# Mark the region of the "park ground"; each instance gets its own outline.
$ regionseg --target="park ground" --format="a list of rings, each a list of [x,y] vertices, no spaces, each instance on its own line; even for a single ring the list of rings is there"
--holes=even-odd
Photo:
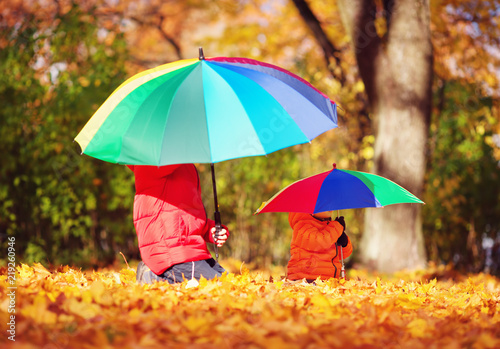
[[[37,263],[17,265],[14,277],[5,266],[0,271],[0,317],[2,333],[0,341],[1,348],[122,348],[380,348],[500,348],[500,280],[487,274],[463,275],[446,266],[430,266],[425,270],[384,275],[350,268],[345,280],[318,281],[314,284],[285,281],[283,268],[254,270],[237,261],[227,260],[220,263],[231,272],[216,281],[201,280],[198,285],[187,280],[181,284],[157,283],[153,285],[138,285],[135,279],[135,263],[100,270],[83,270],[69,266],[47,267]]]

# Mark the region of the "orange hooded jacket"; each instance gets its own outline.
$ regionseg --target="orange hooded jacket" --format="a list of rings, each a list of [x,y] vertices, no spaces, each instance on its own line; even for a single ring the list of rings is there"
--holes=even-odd
[[[314,280],[318,278],[325,279],[334,277],[339,279],[341,268],[341,254],[340,249],[342,249],[344,259],[350,256],[353,250],[349,237],[347,247],[336,246],[337,239],[342,235],[343,229],[341,224],[332,220],[327,220],[323,221],[315,218],[308,213],[289,213],[289,223],[293,230],[291,246],[291,257],[287,266],[287,278],[291,280],[296,280],[303,279]]]

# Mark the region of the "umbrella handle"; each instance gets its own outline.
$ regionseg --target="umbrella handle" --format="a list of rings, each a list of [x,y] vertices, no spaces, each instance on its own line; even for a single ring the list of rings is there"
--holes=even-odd
[[[345,278],[345,268],[343,254],[343,250],[342,246],[340,246],[341,256],[341,266],[342,264],[341,271],[341,276],[344,280]],[[339,217],[339,210],[337,210],[337,217]]]
[[[216,186],[215,173],[214,165],[212,162],[211,164],[212,182],[213,186],[214,200],[214,206],[215,210],[214,214],[215,228],[215,233],[213,238],[214,240],[214,247],[216,258],[217,263],[218,261],[218,257],[219,257],[217,244],[218,234],[221,230],[222,229],[221,220],[218,203]]]
[[[341,256],[341,276],[344,280],[345,278],[345,268],[343,254],[343,248],[344,247],[340,246]]]
[[[217,263],[218,262],[218,258],[219,256],[217,243],[218,235],[221,229],[222,229],[220,221],[220,212],[216,211],[214,214],[215,226],[215,230],[213,238],[214,240],[214,248],[216,259]]]

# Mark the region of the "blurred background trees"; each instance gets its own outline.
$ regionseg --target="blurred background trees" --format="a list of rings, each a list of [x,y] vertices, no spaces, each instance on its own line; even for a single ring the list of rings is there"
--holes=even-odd
[[[127,238],[135,231],[130,227],[133,179],[121,168],[101,162],[89,162],[79,155],[78,146],[73,142],[74,130],[81,128],[106,96],[126,78],[127,44],[118,27],[100,28],[95,16],[95,7],[83,8],[74,3],[64,5],[54,2],[43,8],[34,1],[29,7],[17,2],[2,2],[0,65],[1,69],[0,84],[0,146],[2,157],[0,171],[0,230],[4,238],[5,234],[14,234],[19,257],[29,261],[70,263],[74,261],[111,262],[116,256],[113,247],[132,248],[133,244],[127,245]]]
[[[284,213],[252,215],[260,204],[284,186],[300,178],[330,169],[333,162],[340,168],[373,172],[375,164],[376,119],[367,86],[358,65],[352,31],[344,29],[337,1],[247,1],[173,0],[169,1],[51,0],[45,2],[4,0],[0,5],[0,145],[2,156],[0,170],[0,232],[3,245],[7,235],[15,235],[19,260],[94,266],[112,263],[121,251],[129,259],[139,258],[135,233],[131,219],[134,190],[132,173],[123,166],[110,164],[82,155],[73,139],[97,108],[122,81],[141,70],[178,59],[197,57],[197,48],[203,45],[206,56],[242,56],[261,60],[284,67],[306,79],[339,104],[339,128],[325,133],[308,144],[279,151],[268,156],[228,161],[217,165],[217,181],[223,222],[233,231],[230,242],[221,251],[221,257],[233,257],[263,267],[287,263],[291,233]],[[418,195],[427,203],[422,208],[422,229],[427,259],[441,263],[451,263],[470,271],[488,270],[500,274],[491,253],[499,246],[500,198],[499,163],[500,159],[499,64],[499,1],[430,1],[430,38],[432,45],[432,112],[428,122],[424,184]],[[383,44],[389,29],[385,12],[392,2],[371,1],[372,35]],[[358,247],[364,234],[364,214],[368,209],[339,212],[346,217],[348,232]],[[199,164],[207,213],[213,212],[209,165]],[[383,209],[387,216],[396,215],[397,209],[390,206]],[[356,248],[352,262],[363,261]],[[299,3],[306,4],[311,12],[307,15]],[[404,180],[385,175],[405,186]],[[403,37],[409,33],[400,30],[397,34]]]

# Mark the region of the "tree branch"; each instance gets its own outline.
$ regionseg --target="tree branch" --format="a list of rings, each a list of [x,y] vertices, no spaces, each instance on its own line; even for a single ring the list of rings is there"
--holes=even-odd
[[[394,8],[395,0],[383,0],[384,14],[384,16],[386,20],[387,31],[389,32],[390,31],[390,27],[392,14]]]
[[[327,67],[331,74],[343,84],[345,81],[345,75],[341,67],[339,55],[341,51],[337,49],[330,40],[321,26],[321,24],[308,5],[305,0],[292,0],[306,24],[312,32],[315,38],[322,49]],[[330,63],[332,59],[335,61],[336,67],[340,68],[336,74],[336,70],[332,68]]]
[[[117,16],[120,18],[128,18],[143,26],[157,29],[162,37],[172,46],[178,58],[179,59],[183,59],[181,49],[179,45],[176,40],[167,34],[163,29],[163,25],[165,18],[163,15],[159,15],[159,23],[155,24],[150,20],[145,20],[137,16],[127,16],[125,13],[117,11],[116,9],[109,7],[99,7],[97,15],[103,17],[103,18],[108,17]],[[144,15],[147,18],[155,18],[154,10],[150,10],[152,11]]]
[[[165,19],[165,18],[162,14],[160,17],[160,22],[158,26],[157,27],[164,39],[170,43],[173,47],[176,52],[178,59],[183,59],[180,47],[177,43],[172,37],[168,36],[166,32],[163,29],[163,23]]]
[[[159,15],[160,20],[158,24],[154,24],[143,20],[140,18],[134,16],[130,16],[130,18],[140,24],[140,25],[153,27],[157,29],[160,33],[163,38],[172,45],[175,51],[178,58],[178,59],[182,59],[182,55],[180,47],[174,39],[168,35],[167,34],[163,29],[163,23],[165,19],[164,15]]]
[[[377,97],[377,91],[375,77],[375,68],[379,58],[380,48],[382,42],[376,31],[375,25],[376,11],[376,7],[374,1],[366,0],[337,0],[339,9],[344,26],[349,36],[351,36],[358,65],[360,74],[364,83],[368,98],[372,107]]]

